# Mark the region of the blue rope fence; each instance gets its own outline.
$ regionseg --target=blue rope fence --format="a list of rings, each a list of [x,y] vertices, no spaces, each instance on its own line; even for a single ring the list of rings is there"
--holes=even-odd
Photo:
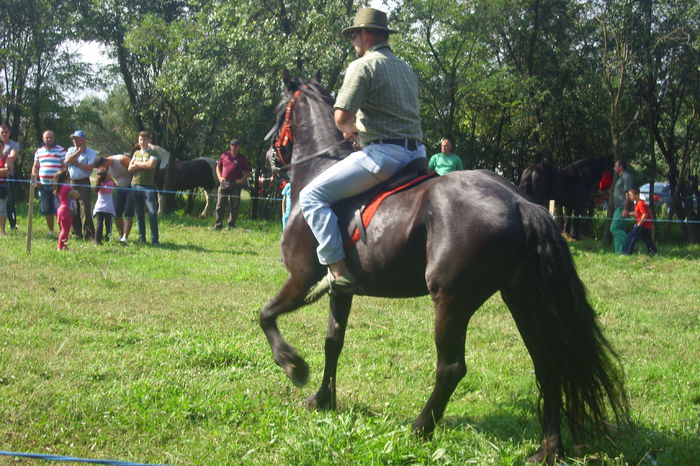
[[[194,194],[190,191],[162,190],[152,189],[152,191],[158,194],[178,194],[185,195]],[[250,199],[256,199],[266,201],[282,201],[283,198],[250,196]],[[15,183],[32,184],[32,180],[20,179],[7,179],[6,182]],[[118,190],[137,191],[143,192],[145,189],[121,187],[115,186],[110,189]],[[80,187],[97,188],[93,185],[73,184],[69,184],[74,187]],[[239,197],[241,196],[225,195],[227,197]],[[205,191],[204,195],[209,196]],[[216,197],[216,195],[212,195],[211,197]]]
[[[0,456],[28,458],[50,461],[85,463],[125,466],[163,466],[165,465],[160,465],[144,463],[137,463],[114,460],[106,460],[82,458],[58,455],[41,454],[33,453],[28,453],[5,451],[0,451]]]
[[[700,224],[700,220],[691,220],[687,219],[649,219],[650,222],[657,223],[697,224]],[[553,215],[553,218],[560,219],[601,220],[613,220],[609,217],[574,216],[557,216]],[[158,194],[175,194],[188,195],[193,193],[189,191],[161,190],[152,189]],[[284,199],[275,197],[264,197],[250,196],[250,199],[256,199],[264,201],[281,201]],[[7,179],[8,182],[21,183],[25,183],[29,184],[33,181],[22,179]],[[120,187],[116,186],[111,189],[117,190],[142,191],[144,189]],[[74,187],[82,187],[95,188],[95,186],[93,185],[70,184]],[[622,219],[626,221],[636,221],[631,217]],[[241,196],[226,195],[226,197],[239,197]],[[204,195],[209,196],[206,192]],[[210,196],[215,198],[215,195]]]

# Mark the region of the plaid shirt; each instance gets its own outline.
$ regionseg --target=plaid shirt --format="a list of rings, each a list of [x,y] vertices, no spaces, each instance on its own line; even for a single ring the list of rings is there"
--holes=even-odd
[[[387,44],[379,44],[369,49],[364,56],[350,63],[334,106],[356,114],[356,124],[358,128],[360,144],[364,146],[377,139],[389,139],[408,138],[422,140],[423,135],[420,122],[419,109],[419,88],[417,76],[407,64],[395,56]]]

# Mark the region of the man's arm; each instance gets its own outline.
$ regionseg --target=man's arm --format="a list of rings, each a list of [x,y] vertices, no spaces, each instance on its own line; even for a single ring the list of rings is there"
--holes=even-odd
[[[78,147],[75,151],[71,152],[68,153],[65,158],[65,164],[68,165],[73,165],[78,166],[77,159],[81,153],[85,152],[85,151],[83,147]]]
[[[153,170],[157,169],[159,163],[159,159],[158,158],[154,156],[150,156],[146,162],[142,162],[142,168],[146,170]]]
[[[137,172],[141,169],[138,164],[138,163],[135,158],[132,158],[129,163],[127,170],[129,173],[133,174]]]
[[[220,183],[225,181],[222,176],[220,165],[220,163],[217,163],[216,165],[216,169],[217,179],[218,179]]]
[[[19,155],[19,150],[17,149],[12,149],[8,155],[7,159],[6,160],[6,165],[10,172],[13,172],[16,161],[18,159]]]
[[[649,216],[647,212],[644,212],[641,217],[637,223],[638,226],[642,226],[643,223]]]
[[[345,139],[349,141],[354,141],[357,137],[358,130],[355,123],[355,115],[349,111],[341,108],[335,108],[334,115],[334,120],[337,128],[342,132]]]
[[[236,180],[236,183],[240,185],[244,184],[248,177],[250,173],[250,171],[244,171],[242,176],[240,179]]]

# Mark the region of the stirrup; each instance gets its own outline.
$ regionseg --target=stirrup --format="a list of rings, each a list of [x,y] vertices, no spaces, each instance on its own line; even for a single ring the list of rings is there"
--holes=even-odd
[[[308,304],[315,302],[326,294],[332,295],[341,294],[347,294],[355,292],[358,288],[357,282],[354,276],[350,274],[333,279],[332,279],[330,275],[326,275],[318,282],[310,288],[303,300]]]

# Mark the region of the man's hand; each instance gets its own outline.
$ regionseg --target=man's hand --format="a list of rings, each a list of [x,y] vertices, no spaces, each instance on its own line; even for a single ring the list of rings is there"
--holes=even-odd
[[[358,130],[355,123],[355,115],[347,110],[340,108],[336,108],[334,112],[334,121],[338,130],[342,132],[344,138],[350,142],[354,142],[357,138],[358,134]]]

